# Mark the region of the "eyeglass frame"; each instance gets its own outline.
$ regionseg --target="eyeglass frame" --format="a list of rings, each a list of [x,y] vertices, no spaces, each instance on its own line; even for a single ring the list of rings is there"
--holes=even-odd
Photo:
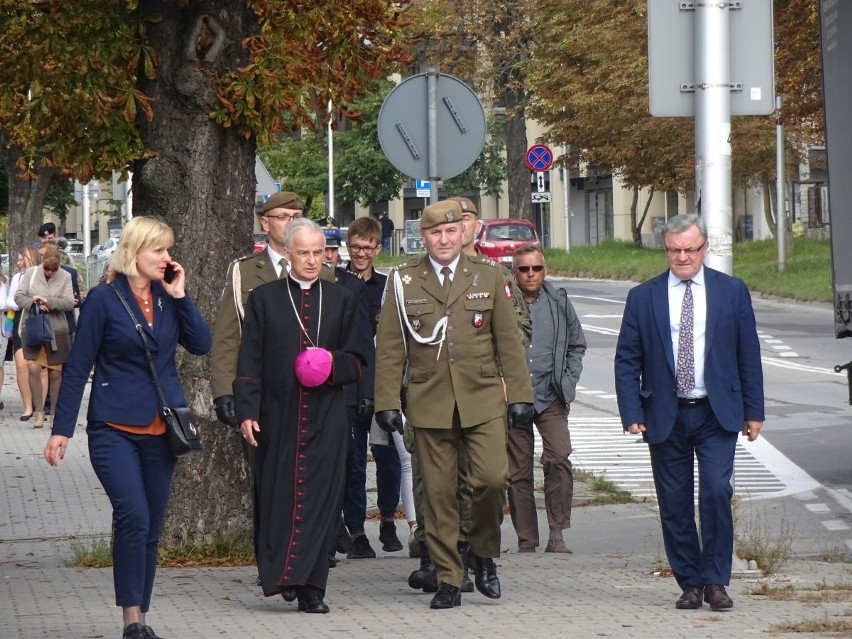
[[[540,273],[547,267],[544,265],[539,265],[526,265],[514,267],[512,268],[522,273],[527,273],[531,271],[535,273]]]
[[[367,247],[359,245],[354,245],[347,242],[347,247],[349,250],[350,254],[370,254],[375,252],[379,248],[380,244],[378,244],[372,247]]]
[[[303,217],[302,212],[298,212],[293,214],[287,214],[271,215],[266,213],[261,216],[266,218],[271,219],[282,221],[284,220],[291,221],[295,219]]]
[[[707,239],[699,247],[693,248],[678,248],[664,247],[667,254],[675,256],[684,253],[690,256],[694,255],[698,253],[705,248],[707,244]]]

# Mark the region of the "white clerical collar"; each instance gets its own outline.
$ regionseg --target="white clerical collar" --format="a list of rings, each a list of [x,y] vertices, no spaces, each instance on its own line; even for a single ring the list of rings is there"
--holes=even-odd
[[[446,266],[450,268],[451,272],[451,277],[454,277],[455,273],[460,257],[458,254],[455,259],[450,263]],[[435,261],[430,255],[429,260],[433,267],[436,273],[440,274],[442,269],[444,266]]]
[[[289,277],[295,282],[299,285],[302,290],[306,290],[311,288],[318,280],[318,277],[308,281],[298,279],[290,273]]]

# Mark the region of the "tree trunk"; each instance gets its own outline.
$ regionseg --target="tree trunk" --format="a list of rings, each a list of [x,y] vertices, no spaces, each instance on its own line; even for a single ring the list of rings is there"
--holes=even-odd
[[[0,147],[5,170],[8,177],[9,200],[8,205],[8,234],[7,251],[10,258],[10,270],[14,269],[15,257],[20,250],[37,240],[36,234],[39,226],[43,223],[43,208],[48,186],[58,171],[52,168],[40,168],[34,178],[21,177],[17,163],[21,155],[20,149],[14,145],[8,146],[7,136],[0,131]]]
[[[506,143],[509,210],[508,217],[526,219],[535,223],[531,201],[530,171],[525,162],[527,147],[527,137],[524,102],[525,98],[523,89],[504,88],[503,93],[506,110],[506,125],[505,129]]]
[[[638,247],[642,247],[641,229],[641,225],[637,224],[637,212],[639,192],[639,187],[635,186],[633,188],[633,193],[630,208],[630,219],[632,239],[634,246]]]
[[[155,98],[153,121],[139,120],[143,140],[158,155],[134,165],[134,210],[137,215],[155,215],[164,219],[175,230],[173,257],[187,269],[188,290],[211,326],[217,311],[229,261],[250,251],[255,189],[255,141],[243,138],[234,128],[221,128],[207,117],[217,101],[217,91],[211,76],[248,63],[248,55],[240,43],[257,29],[256,18],[243,2],[228,0],[182,3],[141,0],[138,10],[141,15],[159,14],[163,19],[149,24],[149,40],[162,57],[156,80],[141,83],[141,89]],[[180,350],[177,363],[189,404],[200,417],[204,452],[179,461],[162,541],[167,545],[185,539],[203,540],[248,530],[251,524],[250,479],[237,436],[213,419],[208,358],[191,356]],[[216,38],[217,31],[224,30],[225,39]]]
[[[667,219],[678,215],[679,203],[679,192],[671,190],[666,192],[666,215]]]

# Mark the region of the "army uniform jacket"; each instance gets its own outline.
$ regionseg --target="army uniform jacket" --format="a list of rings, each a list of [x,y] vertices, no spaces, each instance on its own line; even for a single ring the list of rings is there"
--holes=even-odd
[[[454,410],[457,405],[462,428],[475,426],[505,415],[506,403],[532,402],[532,392],[512,301],[511,287],[505,282],[499,266],[489,260],[461,254],[447,300],[428,256],[417,258],[391,272],[377,332],[375,411],[400,409],[400,392],[404,382],[408,385],[405,413],[410,426],[451,429]],[[441,322],[446,317],[444,340],[439,344],[441,330],[432,344],[419,343],[411,331],[427,339]],[[396,286],[401,288],[401,304],[397,298]]]
[[[227,272],[226,282],[213,330],[213,345],[211,355],[211,390],[214,399],[224,395],[233,395],[233,382],[236,372],[239,348],[242,330],[243,312],[250,292],[262,284],[278,279],[275,267],[270,258],[268,250],[233,260]],[[235,294],[234,278],[234,269],[239,269],[239,308]],[[320,277],[326,280],[334,281],[334,275],[328,267],[323,266]]]

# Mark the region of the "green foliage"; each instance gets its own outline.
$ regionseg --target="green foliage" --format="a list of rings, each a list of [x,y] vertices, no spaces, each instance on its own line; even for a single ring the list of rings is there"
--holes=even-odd
[[[830,247],[828,241],[794,238],[792,250],[787,253],[785,271],[779,274],[776,268],[777,260],[775,240],[736,243],[733,252],[733,274],[744,281],[753,293],[771,295],[803,301],[832,302]],[[568,253],[560,249],[549,249],[545,251],[549,272],[574,277],[633,280],[639,282],[645,281],[667,269],[665,253],[660,248],[636,248],[633,243],[611,240],[596,246],[575,247]]]
[[[72,181],[66,178],[61,177],[53,180],[48,188],[44,203],[44,207],[52,212],[63,221],[66,217],[70,208],[78,204],[74,197],[74,185]]]
[[[479,156],[471,168],[459,175],[444,181],[444,191],[451,194],[474,192],[480,192],[485,195],[499,196],[502,191],[503,182],[507,179],[507,163],[504,156],[506,149],[504,138],[505,128],[503,121],[492,117],[488,125],[488,135],[482,150]]]

